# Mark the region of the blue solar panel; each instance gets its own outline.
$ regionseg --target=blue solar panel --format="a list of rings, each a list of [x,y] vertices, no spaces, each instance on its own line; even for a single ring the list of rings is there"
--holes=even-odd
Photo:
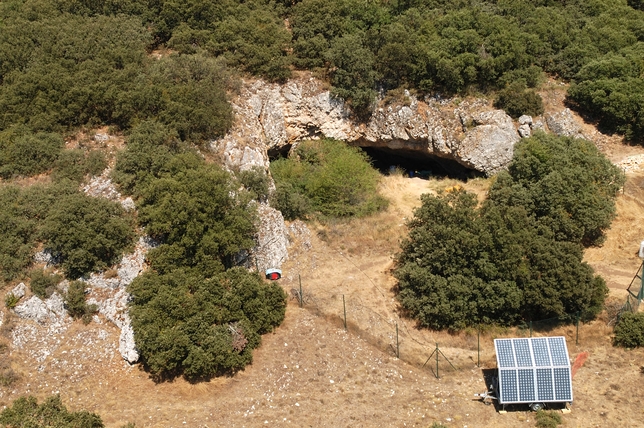
[[[511,339],[496,339],[495,343],[497,350],[498,361],[499,367],[515,367],[515,363],[514,356]]]
[[[517,403],[558,402],[573,402],[570,363],[565,337],[550,337],[548,338],[531,338],[495,339],[495,345],[499,370],[499,400],[500,404]]]
[[[550,366],[551,364],[548,348],[547,339],[545,338],[533,338],[532,341],[532,347],[535,361],[535,365],[541,367],[546,366]]]
[[[572,399],[571,383],[570,372],[570,368],[554,368],[554,388],[555,392],[556,400],[561,401],[571,401]]]
[[[517,374],[516,370],[500,370],[500,382],[501,398],[501,402],[518,402],[517,385]]]
[[[553,401],[554,399],[553,379],[552,374],[553,373],[551,368],[540,368],[536,369],[537,381],[538,401]]]
[[[514,346],[517,362],[518,367],[532,367],[533,364],[530,347],[528,339],[514,339],[512,341]]]
[[[534,370],[530,369],[518,369],[519,395],[519,401],[534,401],[535,397],[534,372]]]
[[[553,365],[569,365],[569,361],[568,354],[564,337],[549,337],[548,341],[553,362]]]

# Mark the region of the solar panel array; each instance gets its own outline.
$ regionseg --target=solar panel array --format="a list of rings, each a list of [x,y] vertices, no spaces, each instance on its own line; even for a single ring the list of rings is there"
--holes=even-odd
[[[542,337],[536,338],[495,339],[495,345],[499,375],[499,400],[500,404],[546,402],[573,402],[571,368],[565,337]]]

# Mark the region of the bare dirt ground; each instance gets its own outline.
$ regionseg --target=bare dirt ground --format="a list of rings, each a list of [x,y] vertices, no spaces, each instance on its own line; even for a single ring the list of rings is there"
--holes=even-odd
[[[11,387],[0,387],[0,409],[19,396],[29,393],[41,398],[58,392],[70,410],[84,409],[100,414],[107,427],[119,427],[131,421],[138,427],[247,427],[270,426],[325,427],[428,427],[438,421],[450,427],[535,427],[534,414],[523,409],[502,414],[474,399],[473,394],[486,391],[482,369],[496,367],[492,339],[501,336],[528,335],[526,331],[496,330],[481,333],[480,368],[476,331],[453,334],[416,329],[412,321],[400,317],[392,288],[395,284],[390,272],[398,243],[405,234],[405,221],[411,216],[421,194],[461,185],[483,197],[490,182],[480,178],[464,184],[449,180],[423,180],[394,176],[383,179],[382,191],[393,202],[387,211],[369,219],[324,225],[310,225],[312,234],[294,243],[289,260],[283,267],[282,285],[289,294],[303,285],[304,307],[291,297],[283,325],[264,337],[262,346],[254,352],[254,363],[236,375],[193,385],[181,379],[155,384],[139,366],[130,366],[118,355],[118,328],[105,321],[101,324],[64,323],[48,328],[32,324],[14,324],[4,308],[3,335],[8,336],[12,327],[25,329],[21,346],[12,346],[1,358],[8,358],[19,378]],[[571,413],[563,415],[564,427],[642,427],[644,351],[613,348],[610,343],[609,315],[605,314],[594,322],[580,325],[577,345],[575,327],[564,327],[546,334],[566,336],[571,358],[585,351],[590,355],[573,379],[574,400]],[[600,146],[610,159],[627,168],[628,183],[617,201],[617,216],[603,247],[587,250],[586,259],[607,281],[614,300],[623,302],[626,290],[640,263],[636,253],[644,234],[644,165],[637,162],[644,149],[623,145],[607,135]],[[438,345],[442,353],[436,378],[436,360],[426,361]],[[397,327],[400,358],[395,357]],[[344,330],[344,309],[348,326]]]

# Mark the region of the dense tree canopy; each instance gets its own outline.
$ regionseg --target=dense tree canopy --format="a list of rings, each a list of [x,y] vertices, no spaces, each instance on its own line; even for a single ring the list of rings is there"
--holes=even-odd
[[[293,68],[311,70],[330,81],[334,94],[347,100],[359,117],[368,118],[377,93],[403,87],[421,94],[484,92],[520,86],[537,87],[546,73],[571,82],[570,100],[604,126],[638,140],[642,133],[641,64],[644,18],[640,0],[581,1],[469,0],[450,2],[439,0],[412,0],[363,2],[356,0],[318,0],[282,1],[252,0],[158,1],[20,0],[0,6],[3,30],[0,36],[0,131],[16,124],[26,124],[34,131],[63,130],[85,125],[110,124],[127,129],[143,120],[156,119],[176,129],[181,138],[196,141],[222,134],[230,123],[230,111],[223,94],[227,79],[226,66],[276,82],[290,77]],[[520,94],[521,103],[499,102],[514,115],[531,112],[539,99],[532,90]],[[156,59],[148,53],[157,48],[171,48],[176,54]]]
[[[556,240],[578,243],[587,246],[601,244],[604,238],[603,231],[608,228],[615,214],[614,198],[624,183],[625,179],[623,172],[602,155],[592,143],[586,140],[560,137],[538,132],[534,137],[524,140],[515,146],[514,156],[507,172],[500,173],[490,191],[489,199],[491,203],[509,206],[521,206],[525,208],[528,215],[544,226],[553,231]]]
[[[252,350],[259,346],[262,334],[269,332],[283,320],[286,302],[283,290],[276,284],[265,284],[258,273],[251,273],[243,268],[234,268],[207,278],[197,272],[178,269],[166,274],[151,272],[137,278],[129,288],[133,296],[131,312],[136,343],[146,365],[152,374],[160,378],[182,374],[191,379],[200,379],[239,370],[252,361]]]
[[[45,248],[61,260],[61,266],[68,277],[77,278],[83,275],[100,269],[104,269],[115,263],[126,248],[132,244],[134,235],[131,224],[124,216],[124,211],[120,204],[101,198],[94,198],[78,193],[74,193],[63,197],[51,208],[44,222],[40,233],[45,243]]]
[[[517,144],[514,158],[507,173],[501,174],[489,193],[488,198],[480,207],[475,196],[460,190],[437,196],[423,195],[422,204],[409,223],[410,235],[402,244],[395,273],[399,283],[399,299],[403,307],[424,326],[437,329],[458,329],[481,323],[509,325],[528,320],[537,320],[581,312],[590,317],[601,310],[607,289],[602,278],[594,275],[591,267],[582,261],[583,246],[601,242],[603,230],[609,226],[614,214],[614,196],[624,180],[620,171],[604,158],[590,142],[538,134]]]

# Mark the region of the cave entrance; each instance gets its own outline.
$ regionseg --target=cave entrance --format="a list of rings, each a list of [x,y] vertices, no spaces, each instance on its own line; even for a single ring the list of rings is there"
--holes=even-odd
[[[449,178],[463,180],[485,176],[481,172],[465,167],[455,161],[412,151],[396,150],[387,148],[361,147],[371,160],[373,167],[377,169],[383,174],[389,174],[396,168],[403,170],[405,175],[409,177],[418,177],[426,179],[431,177],[442,178]]]

